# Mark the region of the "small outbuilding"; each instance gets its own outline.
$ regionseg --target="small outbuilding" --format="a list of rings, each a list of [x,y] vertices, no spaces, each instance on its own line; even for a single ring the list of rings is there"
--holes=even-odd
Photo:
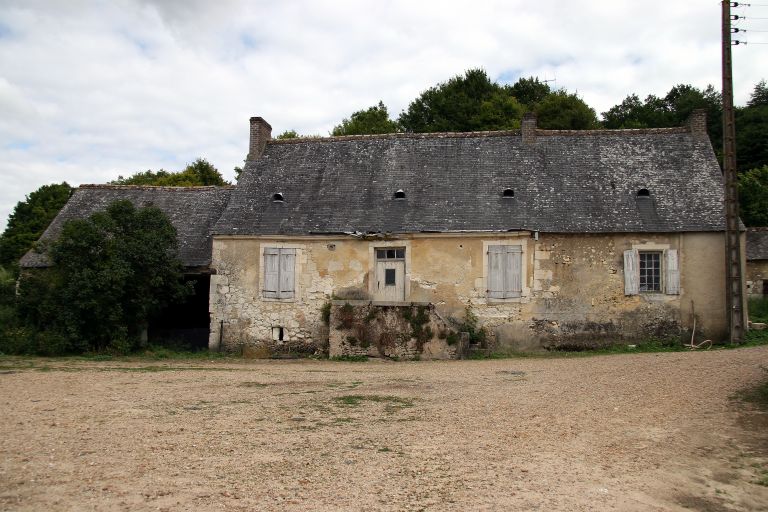
[[[94,213],[105,210],[112,203],[119,200],[129,200],[137,207],[153,206],[159,208],[169,219],[177,231],[180,259],[185,268],[185,279],[194,282],[195,294],[189,297],[185,303],[171,306],[162,315],[151,322],[148,331],[149,338],[176,339],[192,346],[203,347],[208,343],[210,322],[208,305],[210,282],[211,242],[210,229],[220,216],[231,194],[232,187],[174,187],[95,185],[82,185],[73,191],[71,197],[40,238],[36,249],[31,250],[20,259],[20,267],[25,271],[48,267],[51,263],[45,250],[46,242],[57,239],[67,220],[87,218]]]

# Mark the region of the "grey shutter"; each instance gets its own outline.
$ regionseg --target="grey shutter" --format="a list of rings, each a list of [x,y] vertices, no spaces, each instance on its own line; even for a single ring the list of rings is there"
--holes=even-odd
[[[679,266],[678,251],[674,249],[670,249],[664,252],[666,257],[665,266],[665,273],[666,293],[672,295],[676,295],[680,293],[680,279]]]
[[[637,295],[639,292],[639,283],[638,250],[626,250],[624,253],[624,269],[625,291],[625,295]]]
[[[264,276],[263,293],[265,298],[279,298],[279,264],[280,250],[275,248],[264,248]]]
[[[280,249],[280,272],[279,283],[280,287],[279,294],[279,298],[293,298],[294,294],[295,280],[294,281],[295,271],[295,249]]]
[[[520,297],[522,288],[522,253],[521,246],[505,246],[506,259],[505,266],[505,297]]]
[[[504,298],[504,264],[507,256],[503,250],[503,246],[488,246],[488,257],[487,296],[490,298]]]

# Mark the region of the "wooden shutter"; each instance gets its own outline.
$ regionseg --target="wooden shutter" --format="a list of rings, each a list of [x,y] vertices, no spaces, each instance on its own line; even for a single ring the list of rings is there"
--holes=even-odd
[[[490,298],[504,298],[504,265],[506,258],[503,246],[488,246],[488,257],[487,296]]]
[[[675,295],[680,294],[680,277],[679,266],[678,251],[674,249],[665,250],[665,274],[666,294]]]
[[[505,287],[505,297],[509,298],[514,297],[520,297],[522,288],[522,249],[518,244],[513,246],[505,246],[506,259],[505,266],[505,277],[504,281]]]
[[[276,248],[264,248],[264,276],[263,293],[265,298],[279,298],[279,268],[280,250]]]
[[[639,294],[639,270],[638,261],[639,259],[637,250],[626,250],[624,253],[624,269],[625,291],[625,295],[635,295]]]
[[[280,249],[280,267],[279,286],[280,284],[279,295],[280,298],[294,298],[295,277],[295,249]]]

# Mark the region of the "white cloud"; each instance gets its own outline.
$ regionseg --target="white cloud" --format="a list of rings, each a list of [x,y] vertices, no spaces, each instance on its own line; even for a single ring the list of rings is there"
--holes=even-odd
[[[0,191],[0,225],[17,201],[43,184],[66,180],[72,184],[103,182],[147,168],[177,170],[200,155],[208,159],[230,179],[247,151],[248,117],[265,116],[277,133],[287,129],[324,134],[349,113],[383,100],[395,116],[423,90],[469,68],[483,66],[492,77],[513,81],[520,75],[556,78],[555,86],[577,92],[600,113],[630,94],[663,94],[677,83],[720,86],[719,7],[717,2],[683,1],[553,1],[540,3],[480,0],[472,3],[453,1],[209,1],[205,0],[33,1],[0,0],[0,175],[5,185]],[[734,72],[737,103],[744,103],[761,74],[764,46],[741,46],[734,49]]]

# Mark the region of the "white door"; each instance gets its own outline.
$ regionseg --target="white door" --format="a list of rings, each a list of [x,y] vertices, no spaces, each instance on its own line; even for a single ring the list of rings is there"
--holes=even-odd
[[[405,270],[404,249],[377,249],[375,295],[374,300],[396,302],[405,300]]]

